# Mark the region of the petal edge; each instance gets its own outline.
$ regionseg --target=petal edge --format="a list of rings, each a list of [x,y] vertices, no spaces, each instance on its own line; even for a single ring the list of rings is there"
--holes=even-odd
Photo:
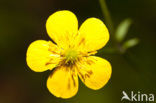
[[[65,99],[70,98],[76,95],[76,94],[78,90],[78,78],[77,73],[74,73],[76,72],[70,70],[70,68],[66,67],[62,67],[64,66],[56,68],[53,72],[49,77],[47,81],[47,87],[50,92],[57,97],[63,98]]]
[[[59,56],[58,54],[54,54],[54,53],[50,51],[52,50],[56,52],[57,52],[57,46],[51,42],[49,41],[41,40],[37,40],[33,42],[29,45],[29,46],[27,50],[26,57],[27,64],[30,68],[32,70],[36,72],[42,72],[47,70],[50,69],[54,68],[58,63],[59,61]]]
[[[94,56],[89,56],[91,57],[84,58],[84,61],[83,59],[80,65],[82,66],[78,68],[78,73],[80,78],[85,85],[89,88],[94,89],[92,90],[97,90],[101,88],[105,85],[106,85],[109,80],[111,76],[111,74],[112,72],[110,63],[106,60],[102,58]]]
[[[83,51],[92,52],[90,51],[95,51],[102,48],[102,46],[103,48],[108,41],[109,39],[109,33],[107,27],[105,25],[100,19],[96,18],[88,18],[80,27],[79,31],[78,44]],[[83,40],[83,44],[82,42]]]
[[[78,21],[76,15],[70,11],[66,10],[61,10],[63,11],[58,11],[54,13],[50,16],[49,17],[47,20],[46,25],[47,32],[48,34],[51,38],[52,39],[56,42],[59,47],[60,45],[60,47],[65,49],[69,47],[69,45],[71,45],[73,41],[73,38],[77,35],[78,29]]]

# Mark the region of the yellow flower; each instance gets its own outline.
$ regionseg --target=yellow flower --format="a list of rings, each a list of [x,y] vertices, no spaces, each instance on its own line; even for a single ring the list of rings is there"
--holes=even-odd
[[[72,12],[65,10],[61,11],[56,12],[49,17],[46,23],[46,27],[48,34],[52,39],[55,43],[51,42],[52,41],[39,40],[35,41],[28,47],[26,60],[28,65],[32,70],[37,72],[41,72],[55,68],[54,70],[49,77],[47,81],[47,87],[50,92],[57,97],[65,98],[69,98],[73,96],[77,93],[79,84],[78,81],[78,76],[79,76],[83,83],[89,88],[96,90],[101,88],[107,83],[111,76],[111,72],[112,72],[110,63],[106,60],[102,58],[93,55],[107,43],[109,39],[109,33],[104,23],[100,20],[96,18],[90,18],[85,21],[78,30],[78,21],[76,17]]]

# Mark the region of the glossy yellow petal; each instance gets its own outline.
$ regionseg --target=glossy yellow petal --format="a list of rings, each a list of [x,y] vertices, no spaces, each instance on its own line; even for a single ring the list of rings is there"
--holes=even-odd
[[[107,83],[111,76],[111,74],[112,72],[110,63],[106,60],[99,57],[93,56],[89,56],[91,57],[84,57],[81,61],[79,65],[78,63],[78,73],[80,78],[87,87],[95,90],[102,88]]]
[[[69,47],[69,46],[73,44],[73,40],[74,40],[73,38],[77,35],[78,27],[78,21],[76,17],[72,12],[65,10],[61,11],[56,12],[49,17],[46,23],[46,28],[49,35],[57,44],[58,45],[61,47],[65,49]]]
[[[49,41],[42,40],[39,40],[32,42],[28,48],[26,58],[27,63],[30,68],[34,71],[38,72],[42,72],[46,70],[54,68],[58,63],[60,59],[59,57],[60,57],[59,55],[59,51],[56,45]]]
[[[67,67],[63,66],[56,68],[53,72],[49,77],[47,81],[47,87],[51,93],[57,97],[63,98],[65,99],[73,97],[77,92],[78,90],[78,78],[77,74],[74,70],[74,68]]]
[[[91,51],[95,51],[101,48],[108,42],[109,38],[109,33],[106,26],[105,25],[100,19],[94,18],[90,18],[86,20],[81,26],[79,30],[79,35],[77,43],[78,47],[84,51],[91,52]]]

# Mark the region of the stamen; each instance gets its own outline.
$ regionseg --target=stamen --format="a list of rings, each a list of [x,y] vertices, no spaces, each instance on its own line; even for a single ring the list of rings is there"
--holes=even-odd
[[[66,63],[71,62],[72,63],[76,60],[78,56],[78,52],[75,50],[70,49],[66,51],[65,55]]]

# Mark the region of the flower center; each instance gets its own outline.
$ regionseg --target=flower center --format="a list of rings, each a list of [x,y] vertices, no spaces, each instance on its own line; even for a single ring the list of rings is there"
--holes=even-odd
[[[73,62],[77,59],[78,55],[78,52],[75,50],[70,49],[66,51],[65,56],[66,62]]]

